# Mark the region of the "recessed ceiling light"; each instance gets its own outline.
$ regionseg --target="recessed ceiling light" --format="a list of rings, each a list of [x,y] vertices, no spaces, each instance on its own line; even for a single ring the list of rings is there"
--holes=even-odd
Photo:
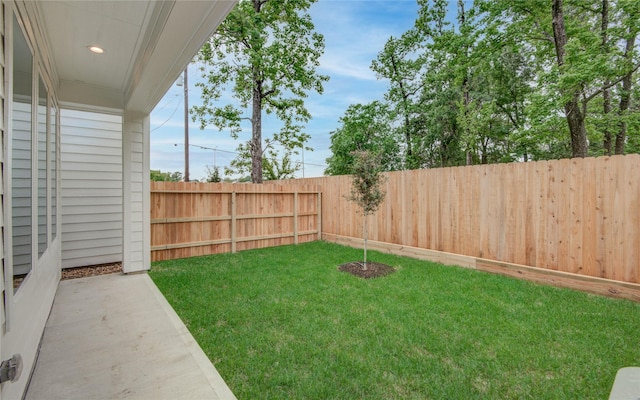
[[[90,45],[88,46],[87,46],[90,51],[97,54],[102,54],[104,53],[104,49],[98,46],[94,45]]]

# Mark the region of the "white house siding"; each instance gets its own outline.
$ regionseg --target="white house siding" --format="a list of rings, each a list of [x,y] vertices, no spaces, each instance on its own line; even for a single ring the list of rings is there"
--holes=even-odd
[[[123,255],[123,238],[122,223],[123,219],[122,176],[122,116],[101,113],[62,109],[60,113],[61,135],[62,223],[62,267],[66,268],[122,261]]]
[[[13,228],[12,232],[13,246],[13,267],[14,275],[26,275],[32,268],[32,206],[31,157],[32,153],[31,130],[31,103],[26,104],[13,101],[13,119],[12,166],[12,191],[13,195],[12,202],[12,212]]]
[[[149,181],[149,115],[130,112],[126,112],[124,117],[123,130],[123,159],[124,171],[123,175],[124,193],[123,256],[123,269],[125,273],[147,270],[150,268],[150,243],[149,220],[150,216]]]

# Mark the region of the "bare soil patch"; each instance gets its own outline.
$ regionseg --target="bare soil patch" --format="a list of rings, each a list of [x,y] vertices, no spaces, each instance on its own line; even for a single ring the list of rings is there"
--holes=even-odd
[[[86,277],[102,275],[118,273],[122,273],[122,265],[119,261],[118,263],[113,263],[96,265],[79,267],[71,268],[67,268],[62,270],[62,280],[72,279]]]
[[[351,262],[344,264],[340,265],[338,268],[340,271],[347,272],[353,275],[366,279],[381,277],[388,275],[396,271],[394,268],[388,265],[380,263],[368,261],[366,265],[366,269],[364,269],[364,261],[358,262]]]

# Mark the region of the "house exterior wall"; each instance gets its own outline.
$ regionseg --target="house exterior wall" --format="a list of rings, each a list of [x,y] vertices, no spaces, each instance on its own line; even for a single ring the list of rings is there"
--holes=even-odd
[[[124,188],[123,221],[123,271],[127,273],[150,270],[150,224],[149,161],[150,146],[149,115],[135,112],[125,112],[123,126],[123,184]]]
[[[62,268],[66,268],[116,262],[122,261],[123,238],[122,233],[123,208],[122,183],[122,116],[103,113],[61,109],[61,165],[62,191]]]
[[[0,70],[2,81],[0,89],[2,144],[2,174],[0,178],[2,190],[1,239],[3,305],[0,309],[4,312],[0,334],[0,360],[6,360],[14,354],[21,354],[23,361],[23,372],[17,381],[0,385],[0,399],[21,398],[28,382],[30,372],[35,362],[38,346],[53,300],[60,277],[61,244],[59,232],[59,187],[58,107],[56,78],[51,68],[50,55],[46,47],[36,45],[43,42],[41,24],[33,2],[0,1],[0,30],[2,38]],[[17,35],[27,48],[14,51]],[[30,53],[30,65],[27,57],[25,53]]]

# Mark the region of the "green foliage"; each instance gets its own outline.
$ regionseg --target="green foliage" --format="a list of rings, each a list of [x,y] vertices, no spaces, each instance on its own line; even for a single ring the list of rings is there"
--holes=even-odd
[[[540,0],[479,0],[474,2],[438,0],[418,0],[419,12],[414,26],[399,37],[391,37],[372,63],[372,70],[389,84],[384,100],[367,106],[350,106],[340,121],[341,127],[332,133],[332,155],[326,172],[334,175],[351,173],[351,150],[385,147],[385,157],[395,161],[382,163],[384,170],[440,167],[468,164],[552,159],[576,156],[583,147],[592,156],[608,154],[605,143],[610,140],[611,153],[638,152],[639,91],[640,43],[640,10],[636,0],[564,0],[563,12],[567,38],[562,64],[558,61],[552,21],[552,2]],[[611,106],[605,111],[604,100],[606,92]],[[572,126],[568,122],[568,114],[574,115]],[[581,128],[585,133],[582,138],[578,133]]]
[[[373,214],[379,207],[384,200],[386,194],[382,188],[385,178],[381,173],[380,162],[380,154],[369,151],[353,151],[354,162],[353,166],[352,187],[350,195],[348,199],[356,203],[360,208],[363,215],[366,216]]]
[[[272,143],[268,143],[265,154],[262,158],[262,174],[264,180],[270,180],[291,179],[295,177],[295,173],[301,169],[301,163],[292,161],[292,156],[298,154],[298,151],[286,148],[282,151],[278,151],[271,147]],[[238,174],[243,175],[251,173],[252,167],[250,149],[247,144],[240,144],[238,148],[239,156],[235,159],[231,161],[229,166],[225,168],[225,174],[228,175]],[[305,147],[306,150],[312,150],[308,147]]]
[[[203,47],[196,59],[202,64],[201,72],[206,81],[201,84],[203,105],[191,108],[194,120],[199,119],[202,128],[210,125],[229,130],[233,138],[238,138],[244,120],[251,121],[252,139],[238,147],[240,166],[248,156],[251,161],[251,174],[253,182],[262,182],[263,139],[262,134],[262,113],[273,114],[282,122],[282,129],[264,140],[264,149],[271,145],[290,150],[302,148],[310,136],[303,131],[303,126],[311,117],[304,104],[304,99],[311,90],[321,93],[328,77],[315,73],[324,49],[324,37],[314,31],[314,26],[307,11],[314,0],[245,0],[239,2],[214,35]],[[232,104],[219,104],[224,91],[230,91],[237,101]]]
[[[222,181],[222,179],[220,173],[220,168],[217,166],[211,167],[207,166],[206,168],[207,174],[206,182],[214,183],[218,183]]]
[[[388,40],[383,49],[378,55],[377,59],[372,62],[371,69],[376,72],[379,78],[389,80],[389,89],[385,95],[385,99],[389,106],[388,113],[392,126],[396,126],[397,136],[404,138],[404,167],[408,169],[418,167],[417,160],[414,156],[414,139],[418,125],[414,122],[422,105],[418,100],[419,94],[423,84],[420,78],[425,64],[424,58],[416,55],[422,39],[419,31],[410,30],[397,39],[392,37]]]
[[[331,144],[332,156],[326,160],[328,166],[325,173],[329,175],[345,175],[354,173],[354,151],[376,151],[380,156],[380,168],[386,171],[400,169],[401,162],[400,147],[393,130],[389,115],[389,108],[384,104],[376,101],[365,105],[358,104],[350,106],[346,111],[344,116],[340,118],[341,126],[335,131],[331,133]]]
[[[164,181],[177,182],[182,181],[182,173],[177,171],[175,172],[163,172],[159,170],[150,170],[150,181]]]
[[[300,170],[301,166],[300,162],[293,163],[291,159],[291,153],[284,154],[280,160],[276,152],[271,152],[269,157],[263,158],[263,173],[266,180],[276,180],[291,179],[295,178],[295,173]]]

